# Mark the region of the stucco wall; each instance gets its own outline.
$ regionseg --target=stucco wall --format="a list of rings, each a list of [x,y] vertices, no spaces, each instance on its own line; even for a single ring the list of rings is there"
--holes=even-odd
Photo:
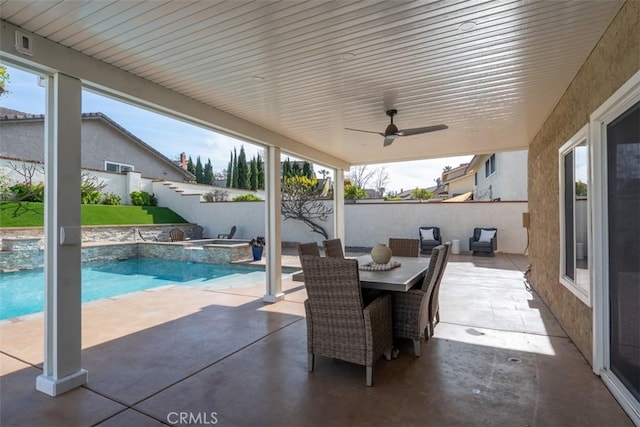
[[[252,191],[252,190],[229,188],[210,185],[181,182],[172,182],[168,184],[173,188],[180,191],[184,194],[198,194],[203,195],[206,193],[218,190],[226,191],[228,195],[228,200],[232,200],[234,197],[248,194],[252,194],[264,200],[265,198],[265,191],[263,190]],[[204,200],[201,196],[201,200],[204,201]]]
[[[345,245],[352,247],[370,247],[380,242],[387,242],[389,237],[399,237],[418,238],[418,227],[428,225],[440,226],[444,240],[459,239],[463,251],[468,250],[468,239],[471,235],[474,227],[498,227],[498,251],[510,253],[523,253],[527,244],[526,230],[522,226],[522,213],[528,210],[528,202],[410,203],[377,202],[379,203],[345,204]],[[237,226],[236,238],[249,239],[265,233],[265,202],[227,202],[201,203],[198,195],[181,194],[160,183],[154,183],[154,192],[158,198],[159,205],[169,207],[189,221],[204,226],[204,236],[216,237],[218,233],[226,233],[233,225]],[[299,221],[287,220],[282,224],[282,240],[286,242],[322,242],[322,236],[313,232]],[[331,214],[323,224],[329,236],[333,236],[333,217]]]
[[[184,176],[160,158],[146,150],[110,125],[98,118],[86,119],[82,120],[81,134],[82,142],[82,167],[101,170],[105,169],[105,161],[133,165],[135,171],[139,172],[145,177],[180,181],[184,181]],[[12,122],[2,121],[0,125],[1,140],[0,155],[23,159],[43,161],[44,157],[44,126],[43,121],[30,122],[26,121]]]
[[[551,309],[567,333],[587,359],[592,363],[592,310],[559,283],[559,258],[558,157],[558,149],[589,121],[590,114],[608,98],[640,68],[640,1],[628,1],[622,8],[584,64],[530,145],[528,165],[528,192],[531,217],[531,237],[530,256],[532,267],[530,279],[532,285]]]

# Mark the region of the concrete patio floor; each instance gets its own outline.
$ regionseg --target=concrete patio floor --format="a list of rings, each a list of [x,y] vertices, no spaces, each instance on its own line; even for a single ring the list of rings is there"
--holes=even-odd
[[[400,356],[393,361],[380,360],[374,367],[374,387],[365,387],[365,367],[319,357],[313,373],[307,373],[306,334],[303,303],[306,295],[302,283],[285,280],[286,300],[270,305],[261,303],[264,285],[221,290],[171,286],[83,304],[83,367],[89,371],[89,384],[53,399],[35,390],[35,378],[40,374],[43,355],[43,322],[42,313],[0,323],[0,426],[146,426],[172,424],[288,426],[387,425],[457,426],[462,425],[557,426],[632,426],[629,419],[535,293],[526,289],[522,276],[528,260],[522,256],[500,254],[494,258],[479,258],[466,255],[452,255],[441,287],[441,320],[432,339],[424,343],[421,358],[414,357],[411,342],[399,342]],[[285,265],[297,264],[297,257],[283,256]]]

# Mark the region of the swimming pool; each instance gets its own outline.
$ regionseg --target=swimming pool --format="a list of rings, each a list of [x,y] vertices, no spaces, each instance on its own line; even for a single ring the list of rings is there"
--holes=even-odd
[[[250,286],[265,279],[265,269],[257,266],[221,265],[181,262],[157,259],[141,258],[134,258],[125,260],[86,264],[82,266],[82,302],[88,302],[166,285],[193,286],[205,285],[210,288],[224,288]],[[44,305],[44,269],[31,270],[0,274],[0,320],[26,315],[43,311]],[[292,273],[295,269],[282,268],[284,274]]]

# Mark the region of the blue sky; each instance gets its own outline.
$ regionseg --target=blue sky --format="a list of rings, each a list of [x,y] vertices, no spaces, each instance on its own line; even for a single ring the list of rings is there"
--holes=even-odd
[[[184,152],[195,160],[198,154],[205,163],[210,158],[215,172],[226,169],[230,151],[244,146],[248,159],[263,150],[260,147],[152,112],[84,90],[82,100],[82,112],[102,112],[132,133],[171,159],[179,158],[180,153]],[[397,191],[434,185],[434,180],[439,177],[443,167],[448,165],[455,166],[470,160],[472,156],[374,165],[371,168],[384,166],[390,177],[390,182],[386,189]],[[9,92],[0,98],[0,106],[33,114],[43,114],[45,109],[45,90],[37,84],[37,76],[12,67],[7,67],[10,77],[8,88]],[[316,172],[323,166],[315,166]]]

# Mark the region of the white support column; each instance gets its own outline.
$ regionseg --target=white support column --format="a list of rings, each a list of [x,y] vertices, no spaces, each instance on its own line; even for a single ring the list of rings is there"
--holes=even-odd
[[[344,169],[334,169],[334,238],[340,238],[344,245],[346,244],[345,237],[345,216],[344,193]]]
[[[271,146],[267,149],[265,165],[266,165],[265,175],[266,187],[266,238],[267,252],[266,256],[267,264],[267,274],[266,293],[263,298],[264,302],[273,303],[281,300],[285,297],[282,291],[282,269],[281,258],[282,254],[281,215],[281,191],[280,162],[281,152],[279,147]]]
[[[86,383],[88,373],[81,368],[81,250],[80,205],[81,155],[81,82],[77,79],[58,73],[48,79],[45,124],[45,173],[46,177],[45,198],[45,285],[46,292],[45,311],[45,346],[43,372],[36,380],[36,389],[49,395],[56,396]]]

